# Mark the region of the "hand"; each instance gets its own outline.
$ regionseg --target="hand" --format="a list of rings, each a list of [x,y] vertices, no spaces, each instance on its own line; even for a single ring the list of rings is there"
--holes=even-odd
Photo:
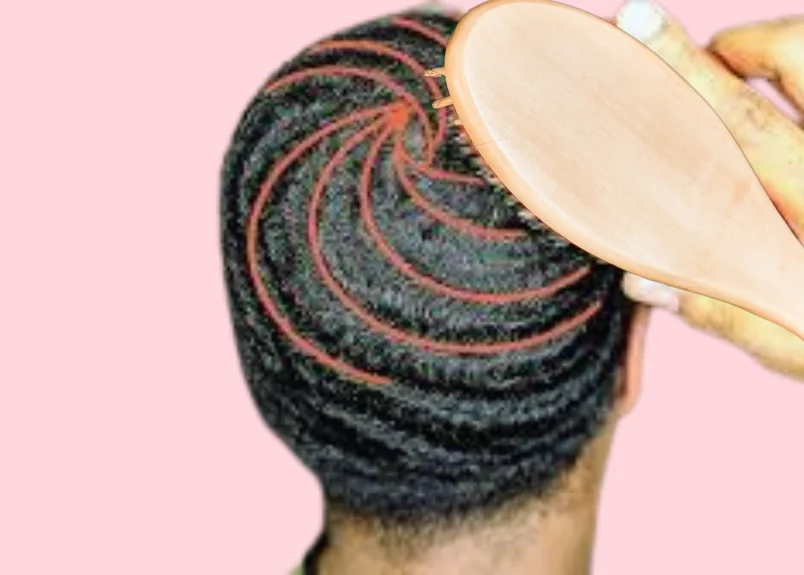
[[[697,48],[679,23],[659,7],[649,2],[637,0],[625,5],[618,16],[618,26],[645,44],[677,71],[712,107],[731,131],[775,205],[799,239],[804,239],[804,132],[768,100],[752,89],[741,78],[765,78],[775,83],[787,98],[800,110],[804,109],[804,18],[794,18],[731,29],[716,35],[707,51]],[[771,322],[726,303],[626,274],[623,285],[625,291],[632,299],[676,312],[690,324],[725,338],[751,354],[767,367],[804,381],[804,340]]]

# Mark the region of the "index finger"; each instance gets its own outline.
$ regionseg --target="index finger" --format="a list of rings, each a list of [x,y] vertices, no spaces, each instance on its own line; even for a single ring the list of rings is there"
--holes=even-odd
[[[797,125],[765,98],[731,72],[712,55],[697,47],[678,21],[652,2],[637,0],[625,4],[618,16],[618,26],[639,40],[659,56],[678,73],[700,94],[719,116],[734,137],[774,203],[800,238],[804,232],[804,189],[804,135]]]
[[[727,29],[717,34],[710,42],[708,49],[722,59],[731,70],[744,77],[762,77],[776,83],[785,94],[799,110],[804,111],[804,17],[796,17],[758,23]]]

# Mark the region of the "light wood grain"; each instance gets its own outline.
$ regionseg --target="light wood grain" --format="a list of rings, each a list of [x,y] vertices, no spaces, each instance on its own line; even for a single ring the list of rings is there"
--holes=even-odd
[[[728,129],[698,93],[649,49],[606,21],[567,5],[539,0],[493,0],[471,10],[460,21],[447,47],[444,70],[451,100],[466,132],[496,175],[527,208],[558,233],[595,256],[638,275],[732,303],[780,325],[804,338],[804,249],[779,215]]]

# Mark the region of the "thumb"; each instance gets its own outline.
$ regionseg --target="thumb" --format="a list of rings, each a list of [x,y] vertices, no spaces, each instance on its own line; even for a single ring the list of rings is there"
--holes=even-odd
[[[767,108],[771,105],[750,89],[712,56],[697,45],[678,20],[657,4],[649,0],[628,0],[617,14],[617,26],[638,40],[663,60],[694,88],[722,119],[727,126],[744,145],[756,139],[755,132],[769,123]]]
[[[744,346],[751,343],[744,340],[747,335],[751,335],[751,330],[743,330],[745,321],[760,321],[758,318],[731,304],[712,298],[649,280],[627,272],[623,279],[622,287],[627,296],[633,300],[650,306],[666,310],[678,315],[693,327],[715,334]]]
[[[802,145],[804,141],[801,130],[769,101],[726,68],[716,57],[697,46],[679,21],[651,0],[628,0],[617,13],[617,26],[635,38],[663,60],[697,92],[717,114],[732,134],[754,168],[764,174],[766,188],[788,190],[792,180],[800,181],[800,172],[791,172],[791,166],[800,166]]]
[[[733,305],[714,299],[655,282],[627,273],[623,281],[623,290],[633,300],[676,313],[691,326],[723,338],[748,352],[766,367],[791,377],[804,379],[804,340],[777,325]]]
[[[705,62],[701,61],[698,48],[681,24],[658,4],[650,0],[627,0],[617,14],[617,26],[638,40],[650,49],[683,76],[707,75],[708,70]]]

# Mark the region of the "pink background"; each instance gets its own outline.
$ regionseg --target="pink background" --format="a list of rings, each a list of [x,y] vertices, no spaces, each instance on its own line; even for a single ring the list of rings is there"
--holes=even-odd
[[[282,574],[294,567],[320,528],[322,507],[316,482],[262,425],[240,374],[225,305],[218,246],[218,174],[224,148],[242,109],[269,72],[308,43],[355,22],[411,6],[403,0],[307,0],[247,2],[9,2],[4,5],[0,33],[3,85],[0,113],[2,250],[0,448],[0,574]],[[596,559],[596,575],[707,573],[786,575],[804,573],[801,519],[804,514],[804,386],[774,376],[728,345],[689,329],[679,320],[659,312],[650,326],[642,402],[621,428],[605,488]],[[721,27],[793,13],[799,0],[748,2],[666,0],[700,42]],[[615,1],[572,0],[573,4],[605,17],[615,13]]]

